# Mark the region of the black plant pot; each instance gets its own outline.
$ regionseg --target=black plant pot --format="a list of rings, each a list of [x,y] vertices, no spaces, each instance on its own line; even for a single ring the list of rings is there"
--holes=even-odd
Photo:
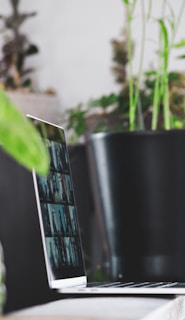
[[[129,280],[185,280],[185,130],[171,130],[159,132],[130,132],[107,134],[95,134],[91,136],[88,142],[89,161],[97,211],[103,223],[109,249],[111,271],[111,275],[114,280],[120,277]]]

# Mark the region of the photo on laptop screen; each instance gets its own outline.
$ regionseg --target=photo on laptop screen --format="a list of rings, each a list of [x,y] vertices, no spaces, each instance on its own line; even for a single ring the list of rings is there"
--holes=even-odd
[[[69,163],[69,158],[66,146],[64,130],[60,127],[41,121],[38,119],[31,119],[34,124],[40,133],[49,151],[50,157],[50,167],[48,175],[46,176],[35,175],[37,187],[38,187],[38,196],[40,204],[40,221],[43,240],[47,271],[48,271],[52,280],[62,279],[84,275],[84,265],[81,247],[81,242],[75,202]]]

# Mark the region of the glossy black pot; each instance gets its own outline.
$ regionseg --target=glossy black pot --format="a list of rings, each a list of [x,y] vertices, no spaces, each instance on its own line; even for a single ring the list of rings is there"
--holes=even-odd
[[[97,211],[103,224],[109,249],[111,272],[113,280],[122,277],[129,280],[185,280],[185,130],[172,130],[159,132],[130,132],[106,134],[93,134],[88,141],[88,149],[92,181]]]

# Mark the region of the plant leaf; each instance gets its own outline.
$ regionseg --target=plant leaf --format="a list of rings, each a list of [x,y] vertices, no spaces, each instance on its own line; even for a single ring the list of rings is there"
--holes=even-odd
[[[176,29],[175,28],[175,14],[173,9],[171,5],[169,4],[171,3],[167,3],[170,14],[170,18],[167,19],[169,22],[172,30]]]
[[[118,102],[118,96],[115,94],[113,93],[107,96],[103,96],[96,100],[91,100],[89,104],[90,107],[101,107],[105,109],[110,106]]]
[[[159,23],[161,28],[161,33],[163,37],[164,45],[164,49],[163,53],[164,57],[164,66],[165,70],[167,69],[168,65],[169,49],[168,33],[167,29],[163,20],[161,19],[159,19]]]
[[[149,71],[144,72],[145,76],[153,76],[157,74],[157,71],[153,70]]]
[[[185,46],[185,39],[184,39],[179,42],[173,45],[174,48],[180,48]]]
[[[10,155],[17,161],[31,171],[34,168],[37,173],[45,175],[47,174],[49,167],[49,155],[47,151],[37,130],[25,116],[15,107],[2,89],[0,89],[0,144],[5,151]]]
[[[185,59],[185,54],[183,55],[177,56],[177,59]]]

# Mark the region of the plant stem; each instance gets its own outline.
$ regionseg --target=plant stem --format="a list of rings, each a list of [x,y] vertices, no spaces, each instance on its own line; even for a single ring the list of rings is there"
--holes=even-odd
[[[162,84],[163,103],[163,107],[164,125],[164,129],[169,130],[170,128],[170,119],[169,100],[169,87],[168,89],[169,83],[168,75],[169,57],[170,50],[169,45],[168,34],[167,30],[164,24],[163,33],[164,48],[163,55],[163,65]]]
[[[154,90],[153,107],[152,122],[152,130],[156,130],[157,126],[158,115],[159,111],[160,97],[161,96],[160,91],[160,75],[159,70],[161,69],[159,69],[156,75],[155,85]]]
[[[133,48],[132,36],[131,27],[132,17],[133,11],[129,4],[128,6],[127,4],[127,13],[128,31],[128,52],[129,70],[129,114],[130,124],[129,124],[131,132],[133,130],[135,125],[134,122],[135,119],[134,114],[135,109],[134,104],[134,92],[133,73],[133,68],[132,64]]]
[[[149,0],[149,3],[147,16],[147,20],[149,20],[151,16],[152,8],[152,0]]]
[[[161,30],[162,26],[160,25],[159,34],[159,46],[158,61],[158,65],[156,73],[156,77],[155,82],[153,100],[153,104],[152,125],[152,130],[156,130],[157,128],[158,117],[159,113],[159,109],[161,101],[161,98],[166,91],[166,87],[164,85],[168,79],[166,79],[166,73],[164,78],[165,69],[164,68],[164,61],[165,57],[164,48],[164,38],[163,34]],[[161,24],[164,20],[165,10],[166,0],[164,0],[162,6],[162,12],[160,22],[161,20]],[[163,103],[165,101],[165,118],[166,120],[168,106],[167,108],[167,106],[166,99],[163,99]]]
[[[142,19],[142,28],[141,35],[142,33],[141,42],[141,50],[140,54],[139,69],[136,85],[135,95],[134,99],[135,115],[136,113],[136,108],[138,104],[140,88],[142,73],[143,67],[144,53],[145,43],[146,23],[145,11],[144,0],[141,0]]]
[[[169,94],[169,79],[168,75],[169,63],[170,54],[173,47],[175,38],[185,6],[185,1],[183,0],[181,5],[180,10],[174,25],[174,29],[172,31],[172,35],[170,43],[169,42],[167,29],[164,23],[165,15],[165,8],[167,1],[165,0],[163,2],[162,11],[160,31],[160,36],[159,45],[160,49],[159,54],[158,67],[155,84],[154,93],[153,106],[152,129],[154,131],[157,127],[157,123],[159,110],[159,106],[161,101],[162,96],[163,109],[164,123],[164,129],[169,130],[170,128],[170,117]],[[162,60],[161,59],[161,53],[163,53]],[[161,61],[163,66],[161,70],[161,68]]]
[[[168,75],[165,75],[164,77],[164,81],[163,98],[163,102],[164,110],[163,108],[164,120],[164,129],[169,130],[170,128],[170,121],[169,112],[170,114],[169,105],[169,91],[168,84],[169,82]]]
[[[135,1],[131,4],[132,3],[127,3],[127,11],[128,33],[128,49],[129,71],[129,102],[130,106],[129,107],[129,118],[130,122],[129,127],[132,132],[135,128],[136,109],[138,104],[140,87],[142,73],[144,54],[145,32],[145,26],[146,22],[145,19],[145,15],[144,0],[141,0],[142,18],[142,29],[141,48],[139,66],[139,70],[137,80],[135,85],[134,86],[133,67],[132,61],[133,59],[133,50],[132,33],[132,29],[131,31],[132,25],[133,15],[137,0],[133,0]]]

